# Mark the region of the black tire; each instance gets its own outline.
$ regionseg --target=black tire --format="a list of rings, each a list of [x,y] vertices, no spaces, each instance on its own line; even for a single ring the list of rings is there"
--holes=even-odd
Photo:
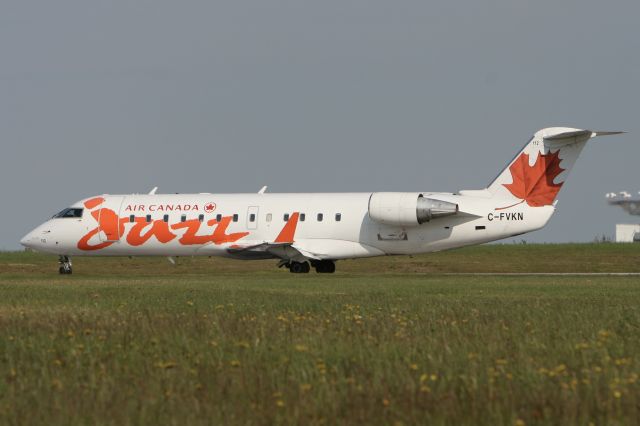
[[[335,264],[336,263],[332,261],[328,261],[326,271],[324,272],[329,273],[335,273],[336,268]]]
[[[65,267],[60,266],[59,269],[59,274],[66,274],[66,272],[64,268]]]
[[[291,273],[302,273],[303,268],[302,263],[298,262],[291,262],[290,266],[289,267]]]
[[[317,274],[318,273],[334,273],[335,271],[335,264],[333,261],[329,260],[325,260],[318,262],[315,266]]]
[[[310,270],[310,265],[306,262],[291,262],[290,266],[289,267],[291,273],[308,273]]]

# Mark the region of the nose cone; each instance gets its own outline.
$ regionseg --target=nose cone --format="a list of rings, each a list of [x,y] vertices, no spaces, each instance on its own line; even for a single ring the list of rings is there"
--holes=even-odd
[[[33,230],[27,234],[20,240],[20,244],[28,248],[34,248],[36,244],[37,238]]]

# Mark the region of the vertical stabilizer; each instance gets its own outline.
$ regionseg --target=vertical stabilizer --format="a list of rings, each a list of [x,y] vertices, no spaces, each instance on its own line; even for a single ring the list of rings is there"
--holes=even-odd
[[[531,207],[541,207],[553,204],[569,173],[582,150],[590,138],[601,135],[616,134],[622,132],[595,132],[588,130],[560,127],[540,129],[525,146],[498,176],[487,188],[493,197],[505,200],[505,208],[525,203]]]

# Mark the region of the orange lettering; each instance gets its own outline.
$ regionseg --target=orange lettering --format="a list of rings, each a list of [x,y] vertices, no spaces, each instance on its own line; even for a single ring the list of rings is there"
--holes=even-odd
[[[124,224],[128,220],[125,218],[121,219],[112,209],[102,208],[90,213],[99,224],[98,226],[90,231],[79,240],[77,246],[79,249],[87,251],[98,250],[110,246],[124,234]],[[101,232],[102,230],[110,241],[106,241],[93,245],[89,244],[90,239]],[[102,203],[105,200],[101,199],[94,207]],[[91,201],[99,200],[97,199],[86,201],[85,206]]]
[[[207,225],[216,227],[212,233],[207,235],[197,235],[202,223],[197,219],[190,220],[171,225],[161,220],[157,220],[151,223],[147,222],[145,217],[135,217],[133,225],[126,236],[126,242],[132,246],[141,246],[154,236],[160,243],[165,244],[178,237],[169,230],[187,229],[178,241],[182,245],[203,245],[209,243],[213,243],[217,245],[234,242],[248,235],[250,232],[240,232],[227,234],[227,230],[232,220],[232,216],[222,218],[219,222],[215,219],[208,220]],[[77,247],[82,250],[89,251],[102,249],[110,246],[120,238],[124,238],[125,230],[125,224],[130,222],[129,217],[120,218],[113,210],[106,208],[101,208],[91,212],[91,216],[98,222],[98,226],[91,230],[78,241]],[[89,209],[97,207],[105,201],[101,196],[86,201],[84,205]],[[100,233],[103,231],[109,241],[102,241],[96,244],[91,244],[90,240]],[[150,205],[149,211],[164,210],[173,210],[174,206]],[[176,210],[198,210],[198,206],[186,205],[175,207]],[[125,211],[145,210],[144,205],[134,206],[128,205]],[[292,217],[294,231],[297,217],[295,213]]]
[[[234,242],[240,239],[249,234],[249,232],[243,232],[228,234],[225,233],[232,219],[231,215],[226,217],[223,217],[216,227],[212,236],[212,241],[217,245],[229,242]],[[213,225],[217,223],[216,219],[212,219],[207,222],[208,225]]]
[[[100,197],[95,197],[84,202],[85,207],[89,209],[95,208],[96,207],[101,204],[105,201],[104,198]]]
[[[208,235],[200,236],[196,235],[196,234],[200,227],[200,221],[196,219],[178,223],[171,226],[172,229],[177,229],[188,228],[183,235],[179,240],[179,243],[185,245],[197,245],[204,244],[212,242],[212,235]]]
[[[88,233],[81,238],[78,242],[77,247],[81,250],[89,251],[102,249],[112,245],[115,241],[110,241],[104,242],[94,245],[89,245],[89,240],[94,236],[100,232],[99,228],[97,227]]]
[[[146,222],[145,218],[135,218],[135,223],[128,233],[126,239],[129,244],[133,246],[139,246],[143,244],[153,236],[155,236],[160,243],[168,243],[177,237],[169,231],[168,223],[160,220],[153,221],[150,228],[146,233],[142,234],[143,230],[150,224]]]

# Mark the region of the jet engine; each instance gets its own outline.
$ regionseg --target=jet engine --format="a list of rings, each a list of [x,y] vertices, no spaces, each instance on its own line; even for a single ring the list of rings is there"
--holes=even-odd
[[[371,194],[369,202],[369,215],[372,220],[386,225],[410,227],[422,224],[436,218],[453,215],[458,212],[458,204],[424,197],[423,194],[415,193],[380,192]]]

